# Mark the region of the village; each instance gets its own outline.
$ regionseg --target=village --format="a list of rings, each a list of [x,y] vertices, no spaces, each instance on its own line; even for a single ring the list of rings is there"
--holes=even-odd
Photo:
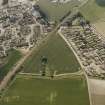
[[[0,10],[0,62],[2,63],[3,60],[2,59],[8,55],[8,51],[13,48],[16,49],[20,48],[25,50],[29,50],[31,48],[36,45],[37,40],[41,39],[41,37],[43,37],[47,35],[47,33],[51,31],[54,27],[54,23],[52,23],[50,24],[42,15],[42,13],[40,9],[37,5],[33,5],[30,3],[22,3],[10,0],[8,4],[5,8],[1,9]]]

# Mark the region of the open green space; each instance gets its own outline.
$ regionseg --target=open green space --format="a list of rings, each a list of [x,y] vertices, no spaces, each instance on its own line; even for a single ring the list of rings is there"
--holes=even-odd
[[[98,22],[97,21],[105,18],[105,6],[101,6],[101,4],[105,5],[105,0],[88,0],[88,1],[81,9],[82,14],[86,17],[85,18],[89,20],[94,23],[94,22]],[[104,1],[104,2],[103,3],[103,1]]]
[[[42,69],[41,60],[43,56],[47,58],[48,61],[47,66],[47,71],[56,72],[57,74],[62,73],[72,73],[78,71],[80,68],[80,66],[75,56],[64,40],[57,34],[56,35],[52,35],[47,41],[45,44],[44,42],[42,46],[40,46],[40,47],[37,51],[33,52],[31,56],[26,60],[23,66],[23,72],[32,73],[40,73],[40,72]]]
[[[48,16],[49,20],[54,21],[58,21],[71,10],[74,9],[72,8],[80,4],[80,2],[76,0],[72,0],[71,2],[63,4],[64,3],[53,3],[49,1],[51,0],[39,0],[37,4],[38,4],[43,12]]]
[[[8,54],[8,55],[5,59],[5,64],[1,67],[0,68],[0,80],[2,80],[6,74],[10,71],[13,66],[22,56],[22,54],[18,51],[14,49],[11,49]]]
[[[84,77],[75,77],[70,79],[52,80],[42,79],[38,79],[26,77],[18,77],[15,82],[11,85],[9,89],[5,94],[1,101],[0,100],[0,105],[89,105],[89,99],[87,85]]]

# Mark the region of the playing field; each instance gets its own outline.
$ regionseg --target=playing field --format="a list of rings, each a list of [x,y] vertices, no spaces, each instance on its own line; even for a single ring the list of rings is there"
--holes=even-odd
[[[58,35],[54,35],[50,37],[48,41],[44,44],[36,51],[30,56],[24,64],[23,71],[25,72],[40,73],[41,69],[42,69],[41,66],[42,68],[41,64],[41,60],[43,56],[47,58],[48,59],[47,68],[48,71],[53,71],[57,73],[57,74],[62,73],[68,73],[68,72],[70,73],[78,71],[80,68],[80,66],[76,58],[70,48],[68,48],[68,46],[62,38],[57,34]]]
[[[0,80],[4,78],[3,77],[9,72],[9,69],[10,71],[13,66],[22,56],[20,52],[16,50],[12,49],[9,51],[9,53],[5,60],[6,63],[1,67],[0,68]]]
[[[24,77],[26,78],[20,77],[16,79],[16,80],[9,89],[6,93],[1,101],[0,105],[89,105],[89,102],[88,91],[86,83],[85,78],[81,77],[75,77],[71,79],[52,80],[43,79],[39,79]]]
[[[72,7],[74,7],[80,4],[81,3],[77,0],[71,0],[71,2],[65,4],[57,3],[53,3],[49,1],[51,0],[39,0],[37,4],[41,7],[42,11],[48,16],[49,20],[54,21],[59,21],[59,19],[60,19],[65,15],[71,10],[74,8]]]
[[[81,9],[81,13],[82,12],[86,19],[90,20],[92,22],[96,22],[103,19],[105,20],[105,0],[88,0],[88,4],[87,2]],[[104,6],[99,5],[101,4],[104,4]],[[104,1],[104,2],[103,3],[103,1]]]

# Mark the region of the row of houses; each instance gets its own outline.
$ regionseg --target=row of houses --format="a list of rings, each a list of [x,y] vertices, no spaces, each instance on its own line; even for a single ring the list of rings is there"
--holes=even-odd
[[[74,50],[77,54],[86,72],[89,76],[103,78],[105,77],[105,45],[103,39],[101,39],[99,35],[93,31],[91,25],[85,24],[84,27],[83,27],[79,25],[75,24],[73,25],[72,25],[68,27],[61,27],[61,32],[68,41],[72,46]],[[80,21],[79,19],[78,17],[78,21]]]

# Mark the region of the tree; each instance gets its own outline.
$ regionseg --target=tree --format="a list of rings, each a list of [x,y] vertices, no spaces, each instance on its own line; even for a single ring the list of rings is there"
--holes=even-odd
[[[46,67],[48,60],[44,55],[41,59],[41,68],[42,76],[45,76],[46,74]]]

